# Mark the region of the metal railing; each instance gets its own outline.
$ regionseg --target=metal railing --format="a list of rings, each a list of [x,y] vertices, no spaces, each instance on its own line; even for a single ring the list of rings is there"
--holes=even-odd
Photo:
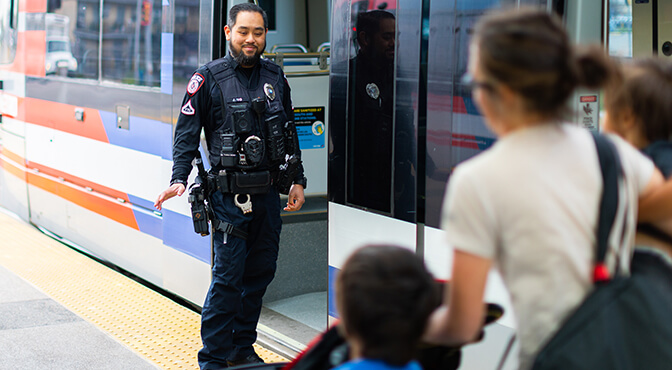
[[[264,53],[264,57],[272,60],[284,70],[285,64],[289,65],[289,60],[310,61],[305,65],[317,66],[320,70],[308,71],[284,72],[288,76],[304,76],[327,75],[329,74],[329,61],[330,53],[327,51],[323,51],[319,52],[309,52],[305,53],[291,52],[286,53],[278,52]]]

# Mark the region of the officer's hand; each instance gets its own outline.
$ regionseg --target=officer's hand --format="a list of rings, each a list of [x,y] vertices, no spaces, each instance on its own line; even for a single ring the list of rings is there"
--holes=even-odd
[[[168,188],[159,195],[154,205],[157,210],[162,210],[162,203],[167,200],[175,196],[180,196],[184,193],[186,189],[184,185],[180,183],[175,183]]]
[[[305,202],[304,189],[302,185],[295,184],[291,186],[288,196],[288,200],[287,205],[284,209],[286,211],[296,211],[300,210]]]

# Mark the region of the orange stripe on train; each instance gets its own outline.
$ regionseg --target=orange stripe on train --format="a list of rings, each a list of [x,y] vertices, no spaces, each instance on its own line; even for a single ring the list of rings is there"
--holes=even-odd
[[[38,77],[44,77],[46,74],[45,64],[46,52],[46,31],[27,31],[17,33],[16,57],[12,63],[1,68],[6,69],[18,73]]]
[[[41,13],[46,12],[47,8],[47,0],[28,0],[24,1],[19,1],[19,12],[37,13]]]
[[[74,112],[75,106],[44,100],[32,98],[19,99],[19,113],[20,119],[26,122],[85,137],[107,143],[109,143],[99,112],[95,109],[85,108],[84,121],[76,121]]]
[[[4,160],[0,155],[0,167],[8,173],[9,173],[15,176],[24,181],[26,181],[26,173],[23,168],[18,167],[6,160]],[[4,152],[3,150],[3,154],[5,154]]]
[[[116,200],[93,192],[89,192],[67,183],[54,180],[38,173],[26,172],[28,183],[53,194],[89,210],[109,218],[134,229],[139,230],[139,228],[132,209],[128,203],[120,203]]]
[[[11,151],[4,147],[0,146],[0,153],[9,159],[17,163],[18,164],[23,165],[24,163],[24,158],[21,156]]]
[[[89,188],[96,192],[115,199],[121,199],[127,202],[130,201],[127,194],[105,186],[72,175],[31,161],[27,161],[26,166],[27,169],[35,169],[42,173],[55,178],[61,178],[70,183],[83,188]]]

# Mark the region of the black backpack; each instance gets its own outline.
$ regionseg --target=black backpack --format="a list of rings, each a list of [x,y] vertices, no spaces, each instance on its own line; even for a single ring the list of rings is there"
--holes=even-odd
[[[652,370],[672,368],[672,271],[667,263],[655,253],[635,252],[630,275],[609,277],[604,264],[607,248],[607,242],[613,224],[618,203],[618,184],[623,175],[619,158],[614,144],[603,136],[595,135],[604,185],[598,224],[597,250],[595,265],[594,289],[538,354],[533,366],[533,370],[568,369],[607,369],[611,370],[642,369]]]

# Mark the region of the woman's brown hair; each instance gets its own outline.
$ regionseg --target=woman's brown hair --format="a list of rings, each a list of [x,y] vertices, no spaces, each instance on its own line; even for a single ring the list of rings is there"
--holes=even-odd
[[[566,102],[576,87],[598,88],[606,86],[615,72],[615,65],[599,47],[575,48],[570,42],[561,22],[556,16],[538,10],[528,9],[501,11],[485,16],[476,26],[473,44],[478,47],[480,67],[488,79],[506,86],[522,96],[526,103],[526,108],[548,118],[561,118],[567,109]]]

